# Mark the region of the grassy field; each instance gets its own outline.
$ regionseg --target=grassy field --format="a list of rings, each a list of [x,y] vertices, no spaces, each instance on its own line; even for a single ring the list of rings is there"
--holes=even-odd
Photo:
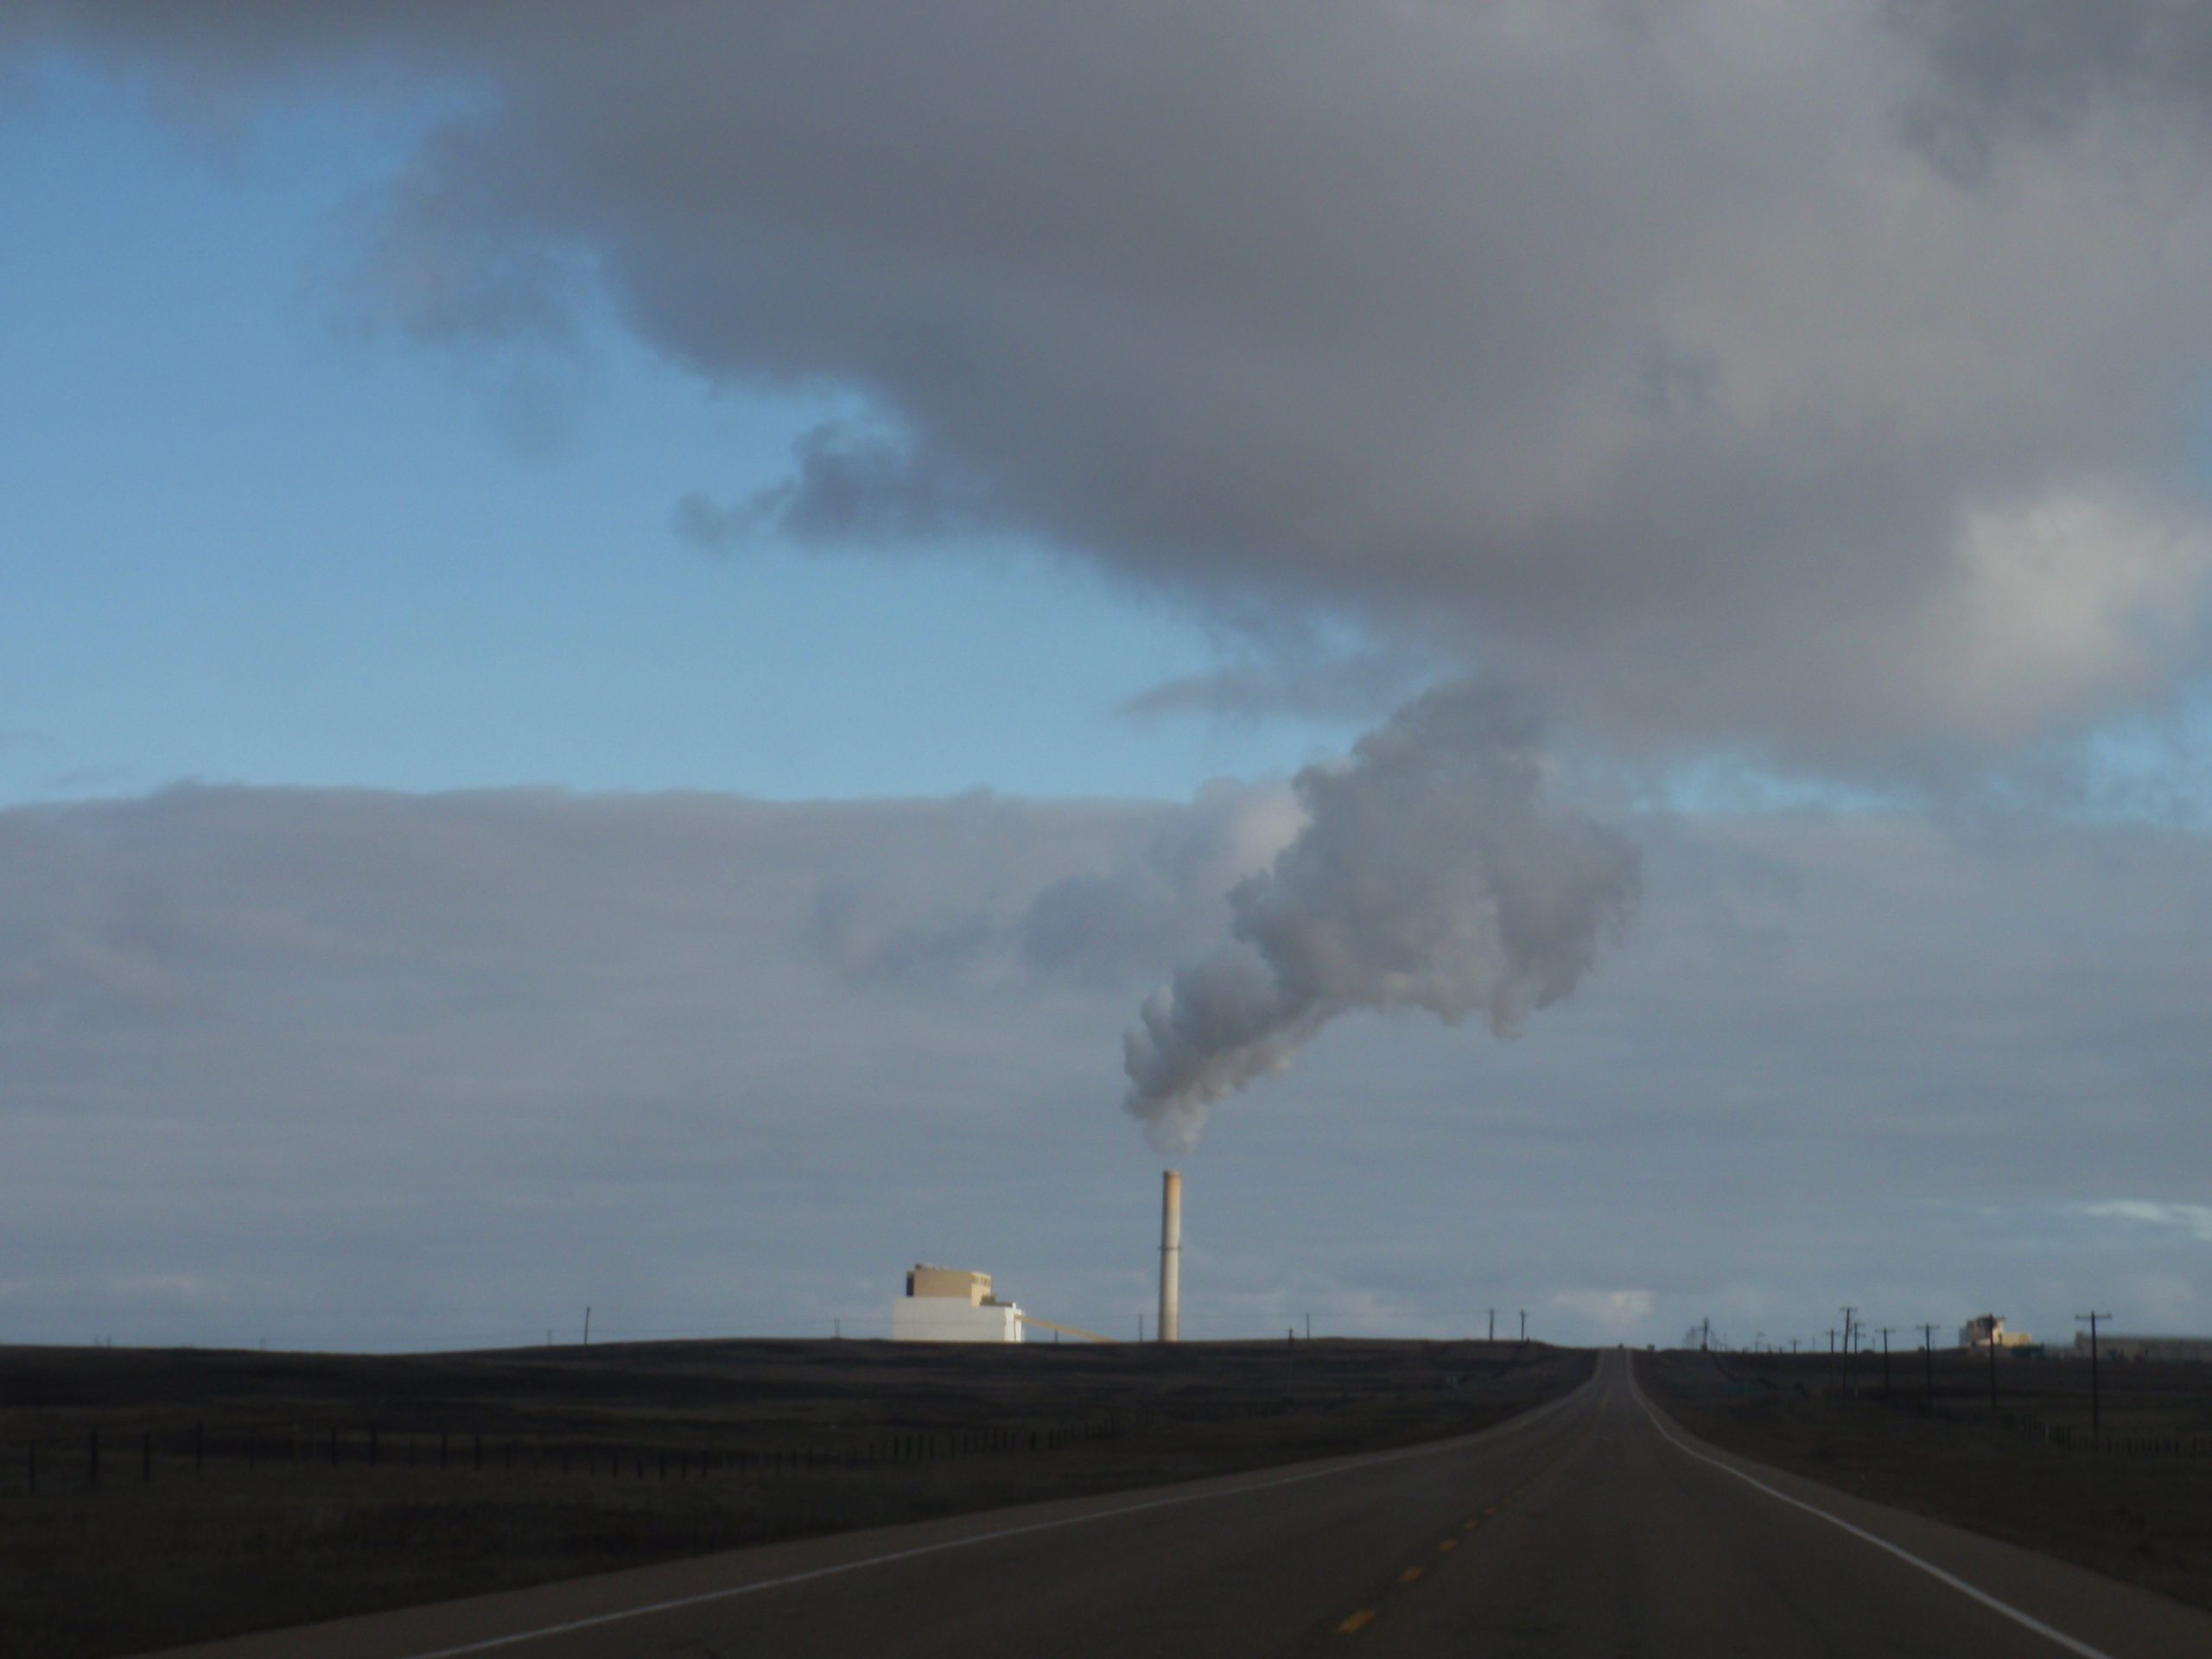
[[[0,1349],[0,1656],[107,1656],[799,1535],[1183,1478],[1466,1432],[1558,1395],[1588,1374],[1592,1357],[1537,1345],[1322,1340],[1311,1343],[934,1347],[861,1342],[700,1342],[408,1357],[359,1357],[190,1351]]]
[[[1639,1354],[1637,1373],[1648,1391],[1693,1432],[1718,1445],[1865,1496],[2053,1554],[2205,1607],[2212,1607],[2212,1364],[2107,1363],[2101,1369],[2101,1441],[2091,1445],[2091,1371],[2087,1360],[2000,1358],[1993,1411],[1987,1359],[1955,1351],[1934,1355],[1932,1372],[1918,1351],[1892,1357],[1886,1399],[1878,1357],[1861,1357],[1840,1372],[1826,1356]]]

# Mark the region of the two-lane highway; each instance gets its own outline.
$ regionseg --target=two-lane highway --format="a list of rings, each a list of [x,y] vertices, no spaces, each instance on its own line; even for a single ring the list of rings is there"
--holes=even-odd
[[[1563,1401],[1479,1435],[1386,1454],[771,1548],[193,1649],[226,1659],[451,1659],[478,1652],[528,1659],[736,1659],[736,1656],[2108,1656],[2113,1659],[2199,1659],[2212,1652],[2212,1618],[2145,1592],[1720,1454],[1676,1430],[1637,1390],[1627,1355],[1605,1353],[1592,1382]]]
[[[1452,1552],[1453,1572],[1425,1581],[1427,1594],[1395,1599],[1368,1631],[1375,1655],[1585,1656],[2075,1656],[2133,1659],[2212,1654],[2212,1618],[2145,1592],[1939,1523],[1905,1515],[1721,1452],[1686,1435],[1639,1393],[1625,1355],[1606,1355],[1581,1410],[1562,1414],[1556,1433],[1580,1435],[1517,1501],[1483,1517],[1471,1548]]]

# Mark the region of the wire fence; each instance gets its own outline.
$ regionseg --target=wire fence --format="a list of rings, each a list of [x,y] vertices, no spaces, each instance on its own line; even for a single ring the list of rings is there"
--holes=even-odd
[[[1791,1365],[1800,1374],[1778,1377],[1763,1374],[1758,1358],[1737,1354],[1707,1356],[1714,1370],[1745,1391],[1787,1389],[1808,1398],[1853,1402],[1961,1427],[1993,1427],[2056,1450],[2138,1459],[2198,1459],[2212,1457],[2212,1432],[2157,1422],[2100,1428],[2074,1420],[2089,1401],[2088,1382],[2016,1370],[2005,1373],[2004,1401],[1970,1399],[1988,1385],[1977,1361],[1971,1374],[1946,1357],[1936,1394],[1917,1351],[1900,1351],[1891,1382],[1879,1382],[1873,1369],[1840,1378],[1832,1363]],[[2101,1407],[2105,1415],[2132,1410],[2149,1416],[2200,1415],[2212,1405],[2199,1389],[2190,1390],[2200,1402],[2196,1411],[2178,1409],[2188,1400],[2177,1389],[2124,1394],[2107,1382]],[[2008,1365],[2031,1367],[2041,1362],[2008,1361]]]
[[[1042,1455],[1124,1435],[1133,1425],[1127,1416],[1099,1416],[1034,1427],[938,1427],[709,1446],[584,1437],[515,1437],[467,1431],[389,1431],[378,1425],[226,1424],[120,1430],[113,1427],[16,1441],[0,1488],[22,1495],[98,1491],[183,1478],[311,1471],[372,1474],[389,1471],[671,1481],[792,1477],[972,1458]],[[1255,1405],[1250,1415],[1281,1410],[1280,1402]]]

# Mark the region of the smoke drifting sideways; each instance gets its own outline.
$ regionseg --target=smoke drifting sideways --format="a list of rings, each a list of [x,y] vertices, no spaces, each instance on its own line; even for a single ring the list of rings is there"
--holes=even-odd
[[[1330,1021],[1351,1010],[1420,1007],[1455,1027],[1480,1009],[1497,1036],[1514,1036],[1531,1013],[1567,996],[1626,925],[1641,892],[1641,855],[1625,836],[1548,799],[1541,721],[1521,696],[1499,688],[1466,682],[1428,692],[1360,740],[1342,764],[1306,767],[1294,784],[1308,815],[1305,828],[1268,868],[1231,888],[1230,938],[1149,996],[1124,1036],[1125,1105],[1161,1152],[1188,1151],[1201,1136],[1211,1106],[1288,1064]]]

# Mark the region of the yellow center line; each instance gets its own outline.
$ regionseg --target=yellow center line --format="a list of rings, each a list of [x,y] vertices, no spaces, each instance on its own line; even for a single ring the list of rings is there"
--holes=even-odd
[[[1463,1522],[1463,1531],[1476,1532],[1486,1516],[1495,1516],[1504,1505],[1510,1503],[1543,1475],[1551,1471],[1549,1464],[1503,1495],[1497,1503],[1488,1506],[1481,1516],[1472,1516]],[[1376,1618],[1376,1609],[1364,1607],[1351,1613],[1335,1628],[1338,1634],[1352,1634],[1362,1630]],[[1400,1586],[1410,1586],[1422,1578],[1424,1568],[1418,1565],[1407,1567],[1396,1580]],[[1449,1553],[1458,1548],[1459,1540],[1447,1537],[1435,1544],[1437,1554]]]

